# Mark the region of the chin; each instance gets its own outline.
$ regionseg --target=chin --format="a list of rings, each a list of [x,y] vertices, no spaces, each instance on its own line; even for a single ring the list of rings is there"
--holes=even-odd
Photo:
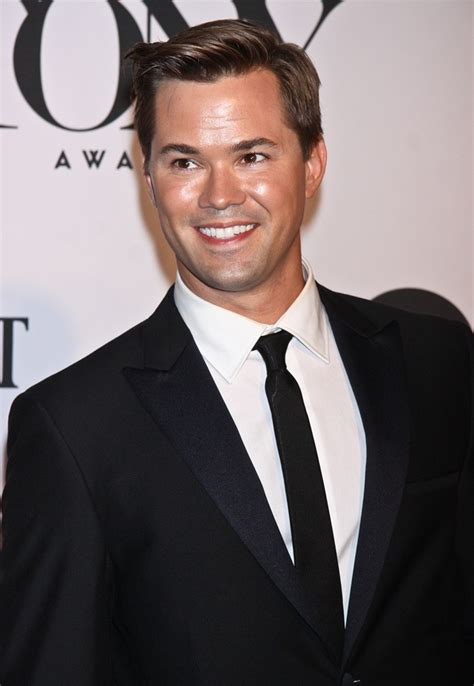
[[[215,274],[203,276],[200,280],[208,286],[213,289],[225,292],[244,292],[252,289],[259,284],[260,281],[257,275],[253,274],[231,272],[233,273],[221,274],[217,275]]]

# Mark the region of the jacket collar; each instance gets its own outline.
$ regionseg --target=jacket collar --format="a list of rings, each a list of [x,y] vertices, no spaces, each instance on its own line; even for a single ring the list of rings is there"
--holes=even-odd
[[[396,310],[349,296],[343,296],[320,286],[321,296],[330,320],[337,344],[360,410],[366,436],[367,457],[363,504],[359,536],[353,574],[345,636],[344,666],[354,653],[368,628],[378,602],[377,587],[391,539],[402,498],[409,460],[409,406],[406,385],[403,349],[399,324],[396,318]],[[370,309],[370,317],[365,313]]]

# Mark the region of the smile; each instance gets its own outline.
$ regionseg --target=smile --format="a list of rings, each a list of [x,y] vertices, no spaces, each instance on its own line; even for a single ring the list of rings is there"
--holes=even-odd
[[[223,228],[210,226],[202,227],[196,227],[200,233],[208,237],[220,240],[227,240],[233,238],[238,235],[249,232],[258,225],[254,223],[249,224],[241,224],[229,226]]]

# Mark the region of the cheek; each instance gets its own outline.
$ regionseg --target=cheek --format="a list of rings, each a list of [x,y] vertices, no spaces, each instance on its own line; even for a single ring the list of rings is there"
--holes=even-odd
[[[192,178],[186,179],[174,184],[173,190],[174,194],[173,196],[176,201],[185,205],[190,205],[196,204],[201,193],[201,180],[194,175]]]
[[[279,199],[282,197],[284,189],[284,185],[280,180],[273,177],[269,178],[262,176],[249,185],[248,193],[254,197],[269,210],[277,204],[279,204]]]
[[[194,179],[184,180],[164,179],[166,180],[158,180],[155,186],[157,195],[158,212],[165,214],[170,221],[179,220],[180,216],[185,215],[196,205],[199,192],[198,181]]]
[[[267,210],[274,220],[278,220],[278,216],[285,217],[291,216],[295,211],[304,201],[304,186],[296,183],[292,183],[287,180],[292,177],[287,173],[283,173],[277,178],[267,179],[261,178],[252,187],[249,193],[259,204]]]
[[[305,202],[305,168],[299,159],[291,159],[276,164],[272,169],[260,174],[253,179],[249,192],[271,211],[277,210],[283,213],[290,213]]]

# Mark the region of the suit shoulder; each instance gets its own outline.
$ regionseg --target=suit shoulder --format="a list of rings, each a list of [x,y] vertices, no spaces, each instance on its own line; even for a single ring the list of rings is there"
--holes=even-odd
[[[106,386],[110,389],[114,379],[119,377],[122,367],[130,365],[140,365],[142,357],[141,339],[143,326],[147,320],[144,320],[65,368],[47,377],[28,388],[21,395],[48,405],[50,401],[57,402],[64,398],[78,397],[94,393],[95,389]]]
[[[354,309],[376,328],[383,326],[391,321],[397,321],[403,335],[419,335],[424,337],[430,334],[436,334],[436,341],[439,337],[472,338],[472,331],[464,322],[451,320],[438,316],[411,311],[364,298],[350,294],[334,292],[324,287],[318,286],[325,299],[336,300],[340,299],[349,307]]]

